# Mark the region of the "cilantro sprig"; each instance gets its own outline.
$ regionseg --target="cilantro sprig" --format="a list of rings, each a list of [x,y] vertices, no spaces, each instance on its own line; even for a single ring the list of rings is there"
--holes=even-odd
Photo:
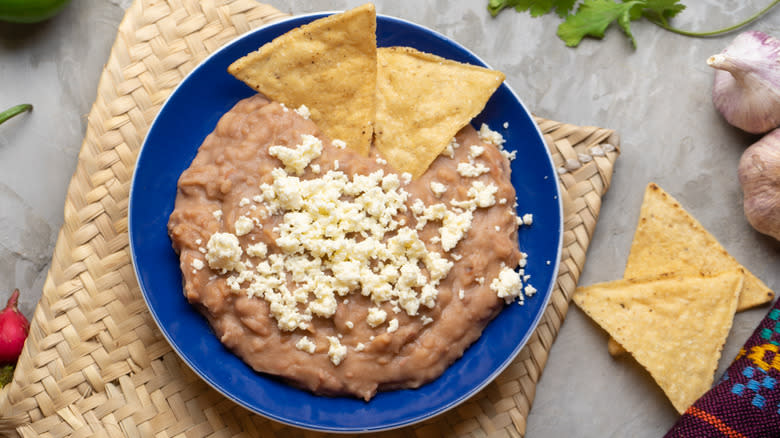
[[[519,12],[528,11],[534,18],[554,12],[564,20],[558,27],[557,34],[567,46],[576,47],[587,36],[601,39],[610,25],[615,21],[634,47],[638,47],[630,28],[631,22],[643,18],[671,32],[694,37],[706,37],[719,35],[733,31],[759,18],[780,2],[780,0],[774,0],[766,7],[747,19],[727,28],[704,32],[693,32],[676,28],[668,24],[670,20],[686,8],[679,0],[583,0],[573,13],[578,0],[488,0],[488,9],[494,17],[504,9],[513,8]]]

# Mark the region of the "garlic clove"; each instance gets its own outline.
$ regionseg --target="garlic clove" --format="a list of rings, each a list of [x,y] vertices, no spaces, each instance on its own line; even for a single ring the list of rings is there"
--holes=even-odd
[[[754,134],[764,133],[780,125],[780,40],[759,31],[750,31],[739,34],[723,52],[708,58],[707,64],[716,69],[713,85],[712,96],[714,105],[727,121],[734,126]]]
[[[745,150],[740,160],[738,171],[744,197],[743,204],[745,215],[751,225],[758,231],[780,240],[780,129],[775,129]]]

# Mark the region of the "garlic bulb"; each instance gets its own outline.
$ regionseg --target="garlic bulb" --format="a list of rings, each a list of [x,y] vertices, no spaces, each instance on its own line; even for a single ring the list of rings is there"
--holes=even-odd
[[[713,104],[729,123],[748,132],[756,134],[763,133],[780,126],[780,40],[759,31],[750,31],[739,34],[734,40],[722,53],[711,56],[706,63],[716,69],[712,94]]]
[[[742,186],[744,197],[743,205],[745,214],[751,225],[758,231],[780,240],[780,129],[775,129],[745,150],[740,160],[739,167],[739,179]]]

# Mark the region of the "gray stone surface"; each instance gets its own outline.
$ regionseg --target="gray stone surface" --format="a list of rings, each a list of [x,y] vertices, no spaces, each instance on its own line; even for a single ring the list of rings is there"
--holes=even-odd
[[[616,28],[610,28],[604,41],[586,40],[576,49],[568,48],[554,35],[560,19],[553,15],[535,18],[509,10],[492,19],[486,11],[486,0],[377,1],[378,12],[419,22],[460,42],[507,75],[507,81],[536,115],[576,124],[596,125],[616,129],[622,137],[622,155],[618,160],[611,190],[606,197],[580,285],[621,277],[646,183],[654,180],[673,195],[718,238],[731,253],[775,290],[780,290],[780,244],[752,230],[743,215],[736,166],[743,149],[757,139],[725,124],[710,102],[712,71],[704,64],[707,57],[723,49],[734,35],[708,39],[692,39],[667,32],[646,22],[632,24],[639,47],[634,51]],[[0,126],[0,300],[5,300],[15,286],[23,290],[21,309],[30,317],[40,295],[63,217],[63,206],[68,183],[74,170],[97,82],[128,1],[76,0],[55,19],[41,25],[23,26],[0,23],[0,108],[23,102],[34,103],[35,110]],[[612,360],[605,351],[606,335],[576,308],[571,309],[553,348],[528,421],[528,436],[658,437],[675,421],[677,414],[646,372],[630,359]],[[714,29],[748,16],[768,0],[739,1],[706,0],[689,3],[689,8],[673,22],[685,29]],[[720,374],[766,311],[766,307],[737,314],[721,363]],[[360,0],[297,0],[270,2],[279,9],[293,14],[347,8],[361,4]],[[748,27],[780,36],[780,11],[776,11]]]

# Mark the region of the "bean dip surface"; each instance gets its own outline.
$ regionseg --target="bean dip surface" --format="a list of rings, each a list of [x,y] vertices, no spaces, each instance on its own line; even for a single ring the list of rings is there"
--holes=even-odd
[[[452,144],[416,181],[394,172],[374,151],[366,158],[325,137],[302,110],[295,111],[257,95],[241,101],[221,118],[214,132],[206,138],[190,167],[180,176],[175,206],[168,225],[174,249],[179,253],[185,296],[204,314],[222,343],[257,371],[277,376],[319,394],[356,396],[368,400],[379,390],[415,388],[436,378],[478,338],[486,325],[508,302],[534,292],[522,272],[526,256],[518,249],[516,205],[507,153],[469,126],[462,129]],[[352,210],[332,210],[299,196],[309,190],[305,184],[328,178],[320,190],[342,184],[348,192],[335,197]],[[331,224],[323,229],[349,245],[336,248],[308,237],[313,216]],[[358,228],[364,224],[384,223],[384,230]],[[357,249],[370,243],[374,249],[361,255]],[[351,208],[360,200],[366,211]],[[381,198],[386,206],[371,201]]]

